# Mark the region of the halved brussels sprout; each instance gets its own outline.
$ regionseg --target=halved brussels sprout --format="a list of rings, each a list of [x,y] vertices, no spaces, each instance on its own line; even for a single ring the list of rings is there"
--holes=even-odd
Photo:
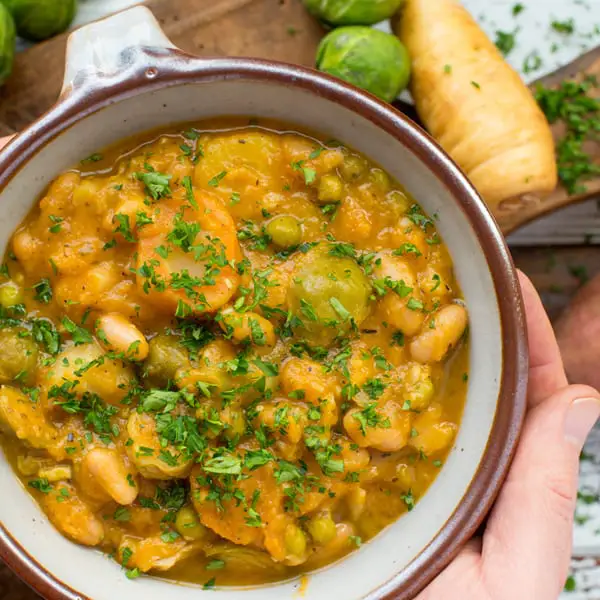
[[[24,328],[14,328],[0,329],[0,383],[11,383],[17,376],[20,382],[27,383],[31,383],[33,377],[37,366],[38,348],[30,334]]]
[[[317,248],[308,253],[295,272],[288,293],[288,304],[294,314],[303,324],[296,329],[297,334],[312,343],[319,345],[329,345],[336,337],[348,334],[354,325],[358,326],[367,317],[370,308],[369,301],[371,286],[368,279],[355,261],[349,258],[337,256],[330,253],[332,249],[326,245],[322,248]]]
[[[188,368],[191,366],[188,354],[185,348],[181,345],[180,340],[177,336],[165,334],[160,334],[149,341],[149,350],[148,355],[144,363],[144,370],[151,384],[161,387],[165,387],[169,381],[174,381],[177,370],[181,368]]]

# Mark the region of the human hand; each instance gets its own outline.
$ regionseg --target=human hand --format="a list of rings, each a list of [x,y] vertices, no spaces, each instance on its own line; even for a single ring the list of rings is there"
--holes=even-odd
[[[491,513],[482,539],[472,539],[451,564],[418,596],[416,600],[556,600],[565,585],[571,554],[573,521],[577,492],[579,456],[587,435],[600,415],[600,394],[591,387],[568,384],[558,346],[550,323],[536,291],[527,277],[519,273],[526,311],[530,357],[528,411],[521,439],[510,472]]]

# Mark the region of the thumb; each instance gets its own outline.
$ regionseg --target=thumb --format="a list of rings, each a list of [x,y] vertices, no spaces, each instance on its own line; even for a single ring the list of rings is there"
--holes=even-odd
[[[484,535],[482,555],[486,581],[491,589],[504,589],[508,581],[519,584],[519,598],[556,599],[564,585],[570,558],[573,520],[577,491],[579,456],[586,438],[600,414],[600,395],[591,387],[575,385],[560,389],[529,412],[519,447],[512,468],[494,509]]]

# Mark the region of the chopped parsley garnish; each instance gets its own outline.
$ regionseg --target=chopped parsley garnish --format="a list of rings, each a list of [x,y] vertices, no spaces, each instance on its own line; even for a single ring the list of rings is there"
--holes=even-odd
[[[599,86],[597,80],[592,77],[585,77],[582,82],[564,81],[556,88],[551,89],[538,85],[535,91],[535,97],[550,124],[560,121],[564,123],[566,131],[555,147],[559,179],[570,194],[585,192],[585,181],[600,174],[600,165],[596,164],[585,147],[585,142],[596,140],[600,129],[600,101],[590,93]]]
[[[87,330],[77,325],[68,317],[63,317],[62,324],[66,331],[70,334],[73,341],[74,341],[75,345],[79,345],[87,343],[92,342],[93,339],[91,333]]]
[[[43,345],[45,351],[52,355],[54,355],[58,353],[60,346],[60,336],[50,321],[39,319],[35,319],[32,323],[32,336],[36,342]]]
[[[144,184],[146,193],[150,195],[154,200],[158,200],[163,197],[171,195],[170,181],[173,177],[170,175],[164,174],[157,172],[152,169],[148,170],[149,165],[145,165],[148,172],[138,172],[134,173],[134,177],[139,180]]]
[[[305,184],[309,185],[315,182],[316,180],[317,173],[315,169],[305,166],[305,160],[300,160],[295,162],[291,165],[293,170],[302,172],[304,176]]]
[[[409,512],[412,511],[415,505],[415,499],[411,490],[409,490],[406,494],[402,495],[401,498],[404,502]]]
[[[353,418],[359,423],[360,429],[363,435],[366,436],[368,428],[390,428],[391,426],[390,419],[387,417],[383,417],[377,409],[377,403],[374,402],[369,404],[361,410],[352,414]]]
[[[53,297],[53,293],[52,288],[48,279],[44,278],[32,287],[35,292],[34,299],[41,303],[46,304],[50,303]]]
[[[62,225],[64,219],[55,215],[49,215],[49,218],[53,225],[49,227],[49,231],[54,234],[55,234],[61,231]]]
[[[569,20],[561,21],[555,20],[551,22],[551,26],[553,30],[559,33],[567,35],[573,34],[575,30],[574,18],[567,19]]]
[[[52,491],[53,487],[46,478],[38,478],[32,480],[28,482],[28,486],[42,493],[47,494]]]
[[[496,35],[495,44],[502,54],[506,56],[514,49],[516,42],[515,36],[518,30],[516,29],[512,32],[505,32],[500,30],[496,31]]]
[[[198,209],[198,205],[195,199],[193,191],[192,180],[190,176],[186,176],[182,178],[182,184],[186,191],[186,198],[190,204],[193,208]]]
[[[116,233],[121,233],[124,239],[128,242],[136,243],[136,239],[133,234],[131,229],[129,215],[121,213],[114,214],[114,220],[119,224],[114,231]]]
[[[542,60],[540,56],[537,51],[532,51],[526,58],[523,64],[523,73],[528,74],[539,69],[542,65]]]
[[[222,171],[213,177],[208,181],[208,185],[212,187],[218,187],[220,182],[226,177],[227,173],[227,171]]]
[[[86,158],[81,160],[80,163],[83,164],[94,162],[98,162],[102,160],[103,159],[103,155],[99,153],[93,153]]]

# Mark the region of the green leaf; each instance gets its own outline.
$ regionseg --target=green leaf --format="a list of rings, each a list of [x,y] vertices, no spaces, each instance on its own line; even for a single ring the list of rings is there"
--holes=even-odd
[[[227,171],[222,171],[216,175],[208,181],[208,185],[215,188],[219,186],[219,184],[227,174]]]
[[[66,331],[70,334],[73,341],[75,345],[79,345],[92,342],[93,340],[91,333],[87,330],[83,328],[78,326],[68,317],[63,317],[62,324]]]
[[[206,472],[218,474],[238,475],[241,474],[241,460],[239,457],[231,455],[222,455],[211,458],[204,462],[203,468]]]
[[[172,175],[163,174],[155,171],[151,171],[149,172],[137,172],[133,174],[135,178],[143,182],[146,191],[154,200],[158,200],[163,197],[171,194],[170,181],[172,179]]]
[[[28,482],[28,486],[39,491],[40,492],[46,494],[50,493],[52,491],[53,487],[46,478],[38,478],[32,480]]]
[[[44,278],[37,283],[32,287],[35,292],[34,299],[39,302],[46,304],[50,303],[53,297],[53,293],[52,288],[48,279]]]
[[[351,319],[351,314],[336,297],[332,297],[329,301],[330,304],[343,321],[347,321]]]

